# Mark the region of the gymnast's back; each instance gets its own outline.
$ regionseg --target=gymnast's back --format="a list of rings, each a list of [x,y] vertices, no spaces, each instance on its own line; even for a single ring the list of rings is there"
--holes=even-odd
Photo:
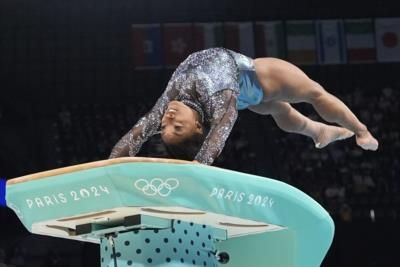
[[[212,48],[203,50],[190,54],[177,68],[173,74],[168,84],[167,89],[175,89],[179,91],[192,91],[195,89],[199,95],[206,95],[210,96],[221,90],[230,89],[238,92],[237,80],[238,72],[236,62],[228,50],[223,48]]]

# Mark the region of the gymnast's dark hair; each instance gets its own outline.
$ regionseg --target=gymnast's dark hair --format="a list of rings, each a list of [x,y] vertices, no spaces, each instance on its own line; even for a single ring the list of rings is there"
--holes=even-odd
[[[182,160],[186,160],[190,161],[194,160],[202,145],[207,134],[205,130],[205,133],[201,134],[200,133],[196,133],[191,136],[184,139],[177,143],[169,144],[165,142],[164,143],[165,146],[168,154],[170,158],[178,159]]]

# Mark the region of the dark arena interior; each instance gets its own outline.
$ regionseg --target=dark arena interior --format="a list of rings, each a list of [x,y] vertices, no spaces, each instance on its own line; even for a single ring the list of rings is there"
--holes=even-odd
[[[321,266],[328,267],[400,267],[398,254],[400,238],[400,125],[398,121],[400,104],[400,11],[395,1],[365,0],[361,1],[227,0],[81,0],[0,0],[0,177],[3,181],[28,174],[83,163],[107,159],[114,145],[153,105],[166,86],[177,64],[193,52],[210,46],[198,29],[217,29],[213,45],[226,47],[254,58],[269,56],[279,57],[299,66],[304,72],[344,102],[366,125],[379,142],[378,151],[365,151],[358,147],[353,138],[331,144],[323,149],[315,149],[311,139],[281,131],[271,117],[258,115],[247,110],[242,111],[215,166],[276,179],[294,186],[312,197],[328,211],[335,223],[334,240]],[[26,230],[12,210],[0,202],[0,267],[79,267],[100,266],[97,245],[31,234]],[[145,144],[139,155],[151,157],[169,157],[157,134]],[[298,103],[295,107],[313,120],[322,120],[308,104]],[[336,23],[338,29],[327,29],[328,34],[334,32],[331,39],[324,39],[324,22]],[[308,51],[301,57],[292,56],[297,48],[295,38],[303,38],[300,48]],[[291,25],[301,22],[304,27],[293,33]],[[278,35],[272,38],[266,29]],[[231,31],[227,25],[238,27]]]

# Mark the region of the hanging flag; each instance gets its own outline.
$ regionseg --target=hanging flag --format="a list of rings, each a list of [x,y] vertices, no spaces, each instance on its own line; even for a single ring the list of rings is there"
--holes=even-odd
[[[318,62],[321,64],[341,64],[345,63],[345,59],[346,55],[344,35],[343,20],[320,20],[316,22],[317,34],[317,40]]]
[[[249,57],[254,57],[255,52],[254,49],[254,37],[253,22],[228,22],[224,24],[224,47],[243,54]]]
[[[391,62],[400,61],[400,18],[381,18],[375,20],[376,33],[377,55],[378,61],[383,62]]]
[[[274,57],[284,59],[286,58],[285,52],[286,48],[284,32],[284,27],[283,22],[279,21],[272,21],[268,22],[255,22],[255,45],[256,53],[257,57]]]
[[[165,65],[168,67],[175,67],[185,60],[188,55],[193,52],[193,28],[191,23],[168,23],[164,24],[163,31],[163,37],[165,60]]]
[[[372,19],[350,19],[345,21],[345,29],[347,49],[347,57],[349,63],[361,63],[372,62],[376,61],[376,54],[374,32],[374,25]]]
[[[315,64],[317,60],[316,53],[316,49],[315,28],[312,20],[305,20],[301,21],[286,21],[287,41],[287,59],[291,62],[297,64]]]
[[[133,54],[133,59],[135,67],[139,69],[144,68],[154,68],[161,67],[162,63],[161,37],[160,24],[133,24],[132,27]]]
[[[222,47],[223,45],[223,24],[221,23],[195,23],[194,26],[194,50],[197,51],[209,48],[216,47]]]

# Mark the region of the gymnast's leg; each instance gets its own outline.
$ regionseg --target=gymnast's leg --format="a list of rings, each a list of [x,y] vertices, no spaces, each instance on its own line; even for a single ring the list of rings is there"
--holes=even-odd
[[[284,102],[271,101],[269,102],[262,102],[258,105],[249,107],[250,110],[259,114],[266,115],[271,115],[278,126],[278,127],[287,132],[301,134],[312,138],[317,148],[322,148],[334,141],[348,138],[354,135],[354,133],[345,128],[328,125],[311,120],[300,113],[289,104]]]
[[[378,142],[370,133],[365,125],[360,122],[357,118],[344,103],[334,96],[326,91],[323,87],[316,82],[310,79],[305,73],[295,66],[288,62],[274,58],[259,58],[254,60],[256,72],[258,80],[262,87],[265,95],[265,99],[269,101],[282,101],[291,103],[306,102],[312,104],[315,109],[322,118],[329,122],[337,123],[355,133],[357,144],[364,149],[369,150],[376,150],[378,147]]]

